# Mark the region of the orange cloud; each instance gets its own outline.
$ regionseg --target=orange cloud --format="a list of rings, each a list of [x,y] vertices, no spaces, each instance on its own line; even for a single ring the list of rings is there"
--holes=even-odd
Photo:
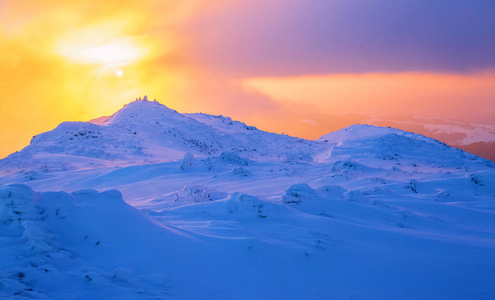
[[[337,74],[333,75],[311,76],[280,78],[255,78],[244,80],[243,85],[247,91],[254,91],[264,94],[286,106],[300,107],[304,105],[306,111],[311,112],[321,111],[335,113],[353,113],[384,116],[395,119],[403,115],[415,115],[456,119],[489,123],[494,123],[493,114],[495,95],[495,72],[490,72],[471,74],[411,73]]]

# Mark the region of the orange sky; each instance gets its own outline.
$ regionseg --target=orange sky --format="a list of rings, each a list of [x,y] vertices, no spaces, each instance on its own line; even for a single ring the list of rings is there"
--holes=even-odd
[[[358,115],[378,114],[393,118],[406,112],[420,115],[490,123],[494,124],[495,72],[484,70],[468,72],[409,71],[405,72],[330,72],[311,75],[302,70],[300,75],[279,71],[276,76],[265,77],[269,72],[260,69],[259,77],[248,60],[239,69],[250,69],[243,73],[215,63],[205,62],[204,56],[218,48],[216,55],[220,58],[235,55],[227,45],[233,43],[222,39],[222,31],[229,19],[215,23],[219,16],[247,10],[250,2],[238,0],[232,2],[189,0],[184,3],[176,1],[109,1],[7,0],[0,3],[0,158],[28,144],[33,135],[52,129],[63,121],[87,120],[112,113],[128,102],[145,94],[181,112],[201,112],[228,115],[264,129],[312,138],[359,120]],[[243,34],[243,27],[229,35]],[[252,42],[254,57],[257,50]],[[326,120],[332,114],[333,121]],[[120,69],[122,76],[116,74]]]
[[[244,81],[244,87],[249,90],[256,90],[283,104],[299,104],[303,103],[315,110],[336,113],[347,113],[351,112],[369,115],[386,115],[390,117],[403,114],[445,118],[495,124],[493,102],[495,98],[495,73],[484,72],[471,74],[413,73],[388,73],[340,74],[278,78],[252,78]],[[469,98],[470,105],[465,104]],[[480,109],[482,107],[490,109]]]

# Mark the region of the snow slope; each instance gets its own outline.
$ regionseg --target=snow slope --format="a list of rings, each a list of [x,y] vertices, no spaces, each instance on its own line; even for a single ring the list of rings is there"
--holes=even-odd
[[[390,120],[375,118],[364,120],[367,124],[379,125],[384,124],[405,130],[411,130],[415,132],[419,132],[427,136],[440,140],[453,147],[459,148],[471,153],[475,154],[490,160],[495,161],[495,124],[490,124],[476,123],[454,120],[413,116],[405,117],[400,120]]]
[[[68,122],[34,138],[30,146],[0,161],[0,298],[39,299],[495,299],[495,169],[493,163],[423,136],[391,128],[355,125],[311,141],[265,132],[226,117],[201,114],[181,114],[158,103],[144,99],[130,103],[114,115],[94,123]]]

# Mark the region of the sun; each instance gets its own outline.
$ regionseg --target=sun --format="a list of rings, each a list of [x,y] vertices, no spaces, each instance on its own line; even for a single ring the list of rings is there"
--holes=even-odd
[[[123,76],[123,71],[119,69],[119,70],[116,71],[116,75],[120,77]]]

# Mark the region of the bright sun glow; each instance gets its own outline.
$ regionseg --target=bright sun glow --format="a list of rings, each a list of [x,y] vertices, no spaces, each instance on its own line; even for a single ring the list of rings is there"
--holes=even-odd
[[[121,70],[117,70],[116,73],[117,76],[121,77],[123,75],[123,71]]]
[[[99,64],[118,63],[129,63],[137,60],[145,56],[147,52],[147,50],[135,45],[131,39],[121,39],[105,45],[81,45],[70,43],[63,43],[59,45],[58,50],[59,54],[73,61],[81,63]]]

